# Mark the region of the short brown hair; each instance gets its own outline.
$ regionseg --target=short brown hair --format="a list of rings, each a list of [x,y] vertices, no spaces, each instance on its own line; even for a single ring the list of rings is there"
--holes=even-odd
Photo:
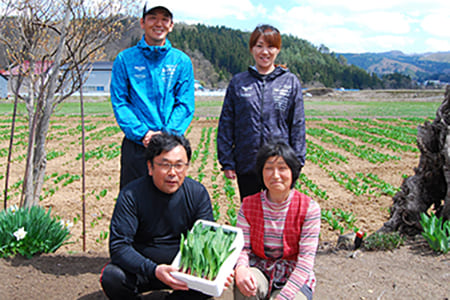
[[[250,50],[255,46],[258,40],[262,35],[264,40],[264,41],[271,46],[278,48],[276,49],[281,49],[282,41],[280,32],[274,27],[270,25],[258,25],[252,33],[250,37],[249,46]]]

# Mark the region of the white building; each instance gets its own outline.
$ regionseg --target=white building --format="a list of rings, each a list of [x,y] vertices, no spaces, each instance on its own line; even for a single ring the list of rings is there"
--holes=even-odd
[[[109,95],[110,91],[111,77],[113,62],[102,61],[92,63],[90,72],[86,73],[88,77],[86,81],[83,85],[83,93],[91,95]]]
[[[4,75],[0,74],[0,99],[4,99],[8,97],[8,80]]]

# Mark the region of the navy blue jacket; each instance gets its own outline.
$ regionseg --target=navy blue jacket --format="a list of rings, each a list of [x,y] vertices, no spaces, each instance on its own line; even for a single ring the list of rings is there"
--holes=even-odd
[[[276,67],[274,71],[267,75],[260,75],[255,68],[251,66],[248,71],[235,75],[228,86],[219,122],[217,141],[218,158],[223,170],[235,170],[237,174],[247,174],[254,171],[256,163],[256,155],[261,145],[271,139],[281,139],[288,143],[294,150],[303,167],[305,160],[306,150],[304,109],[301,85],[297,77],[286,69],[281,67]]]
[[[155,279],[155,269],[158,264],[171,264],[178,251],[182,232],[185,236],[187,231],[191,229],[196,220],[203,219],[213,221],[212,209],[209,194],[203,185],[187,177],[179,189],[174,194],[167,194],[162,192],[154,185],[152,177],[147,175],[131,182],[120,191],[111,220],[110,233],[110,254],[112,263],[133,274],[139,274],[150,279]]]

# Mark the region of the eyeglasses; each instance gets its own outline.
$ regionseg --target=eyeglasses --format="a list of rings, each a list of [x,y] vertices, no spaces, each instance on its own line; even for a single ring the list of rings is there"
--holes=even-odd
[[[154,164],[155,164],[160,167],[163,171],[167,172],[171,170],[173,167],[176,172],[180,172],[184,171],[189,164],[190,163],[181,163],[181,162],[173,164],[167,162],[161,163],[154,162]]]

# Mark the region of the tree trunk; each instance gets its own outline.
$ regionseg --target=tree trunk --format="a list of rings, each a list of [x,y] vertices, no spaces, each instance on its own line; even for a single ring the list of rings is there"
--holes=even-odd
[[[24,207],[39,205],[39,197],[43,187],[47,160],[46,157],[45,143],[51,116],[53,112],[55,104],[55,93],[59,70],[62,64],[62,57],[64,50],[68,28],[70,20],[70,10],[68,4],[65,9],[64,26],[62,26],[58,48],[55,56],[55,60],[47,75],[49,77],[41,79],[42,89],[47,89],[46,93],[42,90],[38,92],[42,98],[38,100],[35,113],[39,117],[33,133],[34,137],[32,140],[32,150],[27,153],[33,155],[30,159],[32,166],[27,173],[27,184],[25,187],[25,196]],[[43,86],[48,84],[48,88]],[[30,132],[33,130],[30,126]]]
[[[414,169],[415,175],[409,177],[404,180],[401,186],[401,190],[393,197],[393,204],[390,219],[378,230],[381,232],[390,232],[395,231],[412,236],[421,232],[422,228],[419,222],[421,212],[427,212],[431,205],[434,205],[435,215],[446,220],[450,219],[450,133],[450,86],[446,86],[445,99],[438,109],[435,120],[431,124],[427,122],[418,127],[417,141],[418,147],[421,153],[418,167]]]

